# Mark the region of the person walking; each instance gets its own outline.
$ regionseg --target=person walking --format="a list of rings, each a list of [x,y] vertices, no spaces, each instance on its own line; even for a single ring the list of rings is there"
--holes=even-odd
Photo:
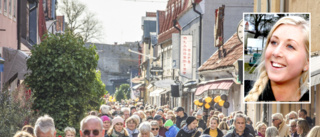
[[[191,116],[187,117],[186,121],[186,125],[183,127],[181,129],[177,134],[176,137],[198,137],[202,134],[197,130],[198,121],[195,117]]]

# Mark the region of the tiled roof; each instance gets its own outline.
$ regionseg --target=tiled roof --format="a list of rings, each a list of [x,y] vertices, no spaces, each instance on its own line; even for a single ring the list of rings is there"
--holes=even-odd
[[[156,12],[146,12],[146,17],[156,17]]]
[[[187,9],[187,7],[189,0],[185,0],[183,4],[184,5],[179,6],[179,4],[176,4],[180,1],[178,0],[169,0],[167,4],[167,11],[160,15],[158,20],[162,22],[159,22],[159,30],[158,43],[161,43],[171,38],[172,33],[176,33],[178,32],[173,26],[173,20],[175,20],[180,13],[186,9]],[[174,6],[174,10],[172,12],[172,5]],[[181,28],[179,24],[178,25],[178,21],[177,24],[180,29]]]
[[[223,43],[223,47],[226,51],[226,56],[220,59],[219,58],[219,51],[217,50],[205,63],[200,66],[198,70],[201,71],[212,70],[225,67],[232,66],[233,66],[233,63],[237,61],[242,55],[243,57],[243,45],[239,39],[238,38],[236,32],[224,45]]]

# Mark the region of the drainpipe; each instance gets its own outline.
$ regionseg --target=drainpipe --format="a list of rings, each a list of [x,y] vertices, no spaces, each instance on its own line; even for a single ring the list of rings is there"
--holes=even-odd
[[[36,5],[29,10],[29,12],[31,12],[36,9],[37,9],[39,1],[38,0],[34,0],[35,3],[36,1]],[[33,3],[33,2],[32,1],[32,3]]]
[[[194,3],[196,2],[192,3],[194,12],[197,12],[195,13],[199,14],[200,25],[199,26],[199,68],[201,65],[201,46],[202,32],[202,14],[198,11],[196,9],[196,3]]]
[[[20,43],[21,39],[20,28],[21,27],[20,24],[21,20],[20,19],[20,9],[21,11],[20,6],[21,6],[20,3],[21,3],[20,0],[17,0],[17,49],[20,50],[21,48]]]
[[[160,44],[161,50],[161,68],[163,69],[163,54],[162,50],[163,48],[162,44]],[[161,78],[163,81],[163,74],[162,72]],[[163,72],[164,72],[165,71],[163,71]]]
[[[173,22],[173,27],[179,31],[179,37],[181,34],[181,29],[175,25],[177,25],[177,19],[174,19]],[[173,72],[172,79],[175,80],[175,69],[173,69]],[[179,41],[179,47],[180,45],[180,39]],[[179,50],[179,52],[180,52],[180,51]]]

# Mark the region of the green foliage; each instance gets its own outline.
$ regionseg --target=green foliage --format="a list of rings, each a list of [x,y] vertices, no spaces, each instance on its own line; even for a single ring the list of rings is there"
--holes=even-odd
[[[6,85],[1,92],[0,90],[0,135],[5,137],[9,137],[13,136],[16,132],[22,128],[24,124],[29,122],[33,124],[36,118],[37,117],[32,117],[33,112],[31,111],[31,107],[30,107],[33,101],[33,99],[32,98],[26,99],[25,93],[24,89],[19,92],[19,90],[9,91]]]
[[[91,45],[88,49],[83,46],[85,44],[81,37],[73,35],[67,31],[66,33],[58,36],[50,35],[43,41],[39,45],[35,45],[31,52],[32,52],[32,56],[28,59],[27,63],[28,69],[33,72],[27,76],[25,80],[27,85],[29,85],[33,92],[33,95],[35,99],[32,108],[38,111],[40,115],[48,114],[54,118],[56,126],[59,130],[61,130],[68,126],[72,126],[79,130],[79,124],[85,113],[92,108],[98,108],[102,97],[105,92],[105,87],[101,82],[99,73],[96,73],[97,62],[99,58],[95,51],[95,47]]]
[[[129,86],[130,88],[129,84],[124,84],[120,85],[119,89],[115,92],[115,96],[116,100],[120,102],[123,98],[123,100],[130,98],[130,95]]]

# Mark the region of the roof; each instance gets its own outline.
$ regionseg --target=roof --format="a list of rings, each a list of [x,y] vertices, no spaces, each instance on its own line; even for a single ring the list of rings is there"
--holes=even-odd
[[[159,32],[158,43],[161,43],[169,39],[171,39],[172,35],[172,33],[178,33],[178,30],[173,27],[173,20],[175,20],[179,14],[187,8],[189,0],[185,0],[183,4],[184,5],[179,5],[178,2],[178,0],[169,0],[167,4],[167,8],[166,12],[161,12],[159,16]],[[181,28],[178,22],[177,23],[177,27]],[[173,9],[172,11],[172,7],[176,7]]]
[[[224,58],[219,59],[219,52],[218,50],[205,62],[200,66],[198,70],[201,71],[212,70],[226,67],[231,66],[233,66],[233,63],[238,60],[242,55],[243,57],[243,45],[239,39],[238,38],[236,32],[224,45],[223,43],[223,48],[225,49],[227,54],[226,55]]]

